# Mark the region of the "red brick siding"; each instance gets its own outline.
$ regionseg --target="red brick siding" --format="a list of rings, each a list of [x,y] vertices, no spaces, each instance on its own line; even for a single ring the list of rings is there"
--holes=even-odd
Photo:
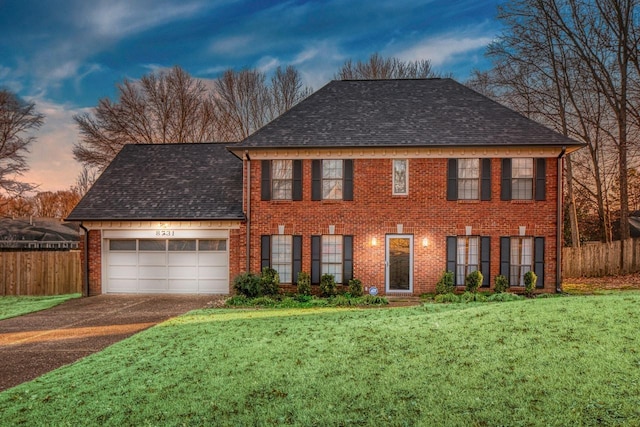
[[[260,201],[260,161],[251,161],[251,271],[260,271],[260,235],[265,234],[277,234],[278,225],[285,225],[285,234],[303,235],[303,271],[311,272],[311,235],[328,234],[328,225],[336,225],[336,234],[354,235],[354,277],[359,278],[365,286],[376,286],[383,292],[385,287],[385,234],[396,234],[396,224],[403,224],[403,234],[414,234],[414,294],[433,292],[437,281],[446,267],[446,236],[465,235],[465,226],[472,226],[472,235],[491,236],[490,280],[492,286],[500,267],[500,236],[518,236],[520,226],[526,226],[526,234],[545,238],[545,292],[555,291],[557,163],[553,158],[547,160],[546,201],[500,201],[501,159],[496,158],[492,160],[492,201],[446,201],[447,159],[409,159],[409,196],[392,196],[392,159],[354,159],[354,201],[311,201],[311,160],[303,160],[303,201]],[[430,241],[427,247],[422,246],[423,237]],[[377,238],[377,246],[371,246],[372,237]],[[244,259],[245,247],[238,249]]]
[[[90,230],[88,234],[89,246],[89,272],[88,276],[89,290],[89,296],[100,295],[102,292],[102,268],[101,263],[102,243],[101,230]]]

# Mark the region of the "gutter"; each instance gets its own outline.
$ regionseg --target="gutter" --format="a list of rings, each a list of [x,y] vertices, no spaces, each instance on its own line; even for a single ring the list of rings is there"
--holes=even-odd
[[[563,227],[562,218],[563,217],[562,212],[563,167],[563,158],[566,152],[566,146],[563,146],[561,151],[557,158],[557,215],[556,258],[556,293],[562,293],[562,247],[562,231]]]
[[[250,272],[250,260],[251,238],[251,159],[248,150],[244,150],[244,154],[247,161],[247,215],[246,238],[246,273]]]
[[[88,257],[89,255],[89,230],[84,226],[82,222],[80,222],[80,226],[84,231],[84,264],[83,285],[85,296],[88,297],[89,295],[89,261]]]

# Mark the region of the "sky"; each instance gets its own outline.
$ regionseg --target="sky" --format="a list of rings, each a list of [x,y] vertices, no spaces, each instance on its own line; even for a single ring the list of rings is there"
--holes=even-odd
[[[258,68],[268,74],[278,66],[294,65],[303,77],[304,83],[316,90],[328,83],[346,60],[367,60],[373,52],[407,61],[429,59],[434,68],[464,82],[474,69],[487,69],[491,64],[484,55],[485,47],[499,35],[500,27],[496,19],[498,0],[294,0],[288,1],[198,0],[0,0],[0,88],[9,89],[27,101],[36,103],[37,110],[45,115],[45,124],[38,130],[28,158],[30,169],[20,180],[39,184],[39,191],[65,190],[74,184],[82,166],[73,159],[72,148],[80,139],[73,115],[91,111],[102,97],[117,100],[115,85],[125,79],[135,80],[155,70],[178,65],[198,79],[215,79],[228,69]]]

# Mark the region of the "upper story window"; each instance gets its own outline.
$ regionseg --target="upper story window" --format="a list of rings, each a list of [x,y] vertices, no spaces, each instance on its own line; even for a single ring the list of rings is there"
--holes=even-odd
[[[467,200],[475,200],[479,199],[480,171],[480,163],[479,159],[458,159],[457,165],[458,185],[458,199]]]
[[[325,200],[341,200],[343,197],[343,160],[322,160],[322,198]]]
[[[546,199],[546,158],[506,158],[502,159],[501,200],[533,200],[542,201]]]
[[[292,200],[293,178],[293,160],[273,160],[271,163],[271,170],[272,200]]]
[[[325,160],[312,160],[312,200],[353,200],[353,159],[340,160],[329,159]]]
[[[513,200],[529,200],[533,199],[533,185],[534,177],[533,158],[517,158],[512,160],[512,186],[511,191]]]
[[[261,163],[261,200],[302,200],[302,160],[285,160],[263,160]]]
[[[475,159],[462,158],[464,159],[448,159],[447,182],[447,200],[491,200],[491,158]]]
[[[392,193],[394,195],[408,195],[408,160],[404,159],[393,159],[392,182],[393,188]]]

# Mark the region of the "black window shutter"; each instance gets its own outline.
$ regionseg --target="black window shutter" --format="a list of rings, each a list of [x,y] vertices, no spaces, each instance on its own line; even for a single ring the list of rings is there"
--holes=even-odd
[[[292,200],[297,201],[302,200],[302,160],[293,160],[293,171]]]
[[[353,160],[349,159],[343,161],[344,171],[343,180],[343,200],[352,201],[353,199]]]
[[[452,272],[454,275],[454,283],[456,283],[456,257],[457,241],[457,237],[453,236],[447,236],[446,241],[446,270]]]
[[[510,274],[510,237],[500,237],[500,274],[504,276],[509,282]]]
[[[312,160],[312,200],[322,200],[322,191],[321,172],[322,174],[321,167],[321,160]]]
[[[502,160],[501,195],[501,200],[512,200],[512,177],[511,158],[506,158]]]
[[[482,287],[489,287],[490,279],[490,237],[486,236],[480,237],[481,243],[480,253],[481,259],[481,272],[483,276],[483,280]]]
[[[265,267],[270,267],[270,263],[271,259],[270,260],[271,248],[271,235],[261,235],[261,271]]]
[[[271,200],[271,160],[261,160],[261,200]]]
[[[315,285],[320,283],[321,271],[321,236],[311,236],[311,283]]]
[[[298,283],[298,275],[302,269],[302,236],[293,236],[293,259],[292,279],[293,283]]]
[[[349,235],[345,235],[343,238],[343,285],[348,285],[349,280],[353,279],[353,236]]]
[[[546,198],[546,158],[537,158],[535,168],[535,200],[540,201],[544,201]]]
[[[491,200],[491,158],[481,159],[481,200],[486,201]]]
[[[457,170],[457,159],[448,159],[447,184],[447,200],[458,200]]]
[[[545,237],[536,237],[534,243],[534,271],[537,276],[537,280],[536,285],[537,288],[544,288],[544,269]]]

